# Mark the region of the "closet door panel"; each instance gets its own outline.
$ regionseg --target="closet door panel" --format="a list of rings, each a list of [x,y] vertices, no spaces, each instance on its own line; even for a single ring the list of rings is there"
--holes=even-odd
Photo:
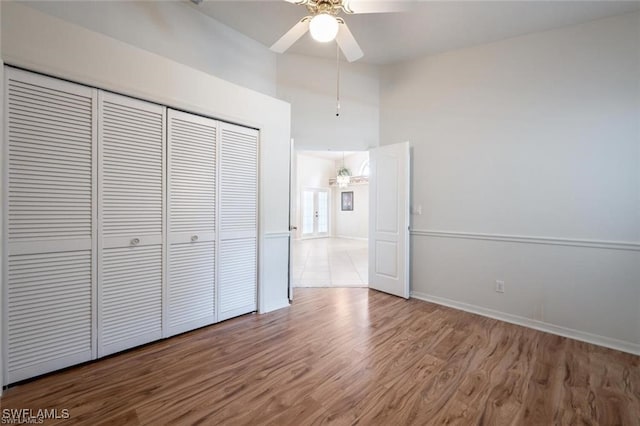
[[[220,320],[255,311],[257,307],[257,217],[258,195],[257,191],[258,177],[258,131],[225,123],[221,123],[220,173],[220,255],[219,270],[219,316]]]
[[[168,186],[169,210],[168,221],[169,261],[167,305],[167,335],[176,334],[215,322],[215,289],[216,231],[217,152],[218,123],[210,119],[169,109],[168,114]]]
[[[8,116],[9,192],[8,237],[10,242],[73,238],[92,240],[92,183],[94,123],[94,107],[93,90],[24,72],[9,69],[7,80]],[[65,110],[53,103],[54,99],[67,105]],[[44,93],[47,97],[37,100],[39,95]],[[61,88],[54,89],[43,85]]]
[[[5,94],[6,127],[5,166],[7,212],[5,222],[7,255],[4,282],[5,307],[3,320],[6,352],[5,381],[11,383],[95,358],[95,260],[93,245],[95,230],[95,203],[96,121],[97,93],[93,89],[6,67]]]
[[[102,325],[101,334],[101,344],[104,352],[116,352],[161,338],[162,324],[162,249],[160,245],[112,248],[103,250],[101,284],[102,292],[100,321]]]
[[[221,240],[220,247],[220,296],[220,320],[226,319],[256,311],[257,307],[257,244],[256,237],[248,238],[231,239]]]
[[[169,110],[169,149],[170,199],[169,203],[170,213],[169,229],[172,234],[184,232],[190,233],[196,231],[214,231],[216,224],[216,196],[217,126],[217,121],[195,115]]]
[[[120,236],[161,236],[163,225],[163,204],[164,120],[163,107],[111,94],[101,93],[101,108],[100,123],[102,146],[101,164],[102,168],[102,232],[105,238]]]
[[[214,308],[215,260],[215,241],[193,243],[179,243],[170,245],[168,301],[168,322],[170,335],[180,333],[210,324],[215,323]]]
[[[164,255],[164,214],[165,107],[105,92],[99,92],[100,186],[99,280],[98,351],[100,357],[158,339],[162,336]]]
[[[90,249],[68,252],[38,253],[9,256],[7,297],[8,305],[8,330],[7,334],[8,350],[7,368],[8,374],[7,384],[92,359],[92,292],[92,254]]]

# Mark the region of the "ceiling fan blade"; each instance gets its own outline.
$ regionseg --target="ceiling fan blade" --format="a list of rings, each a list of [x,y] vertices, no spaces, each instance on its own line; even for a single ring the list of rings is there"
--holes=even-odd
[[[336,41],[343,53],[346,59],[350,62],[360,59],[364,54],[350,31],[346,23],[340,23],[339,31],[336,37]]]
[[[348,13],[360,14],[375,13],[383,13],[404,12],[409,10],[409,2],[402,0],[346,0],[345,9]]]
[[[305,17],[296,24],[286,33],[277,41],[270,47],[271,50],[278,53],[283,53],[290,47],[299,39],[309,30],[309,21],[308,17]]]
[[[307,4],[308,1],[306,0],[283,0],[290,3],[299,4]]]

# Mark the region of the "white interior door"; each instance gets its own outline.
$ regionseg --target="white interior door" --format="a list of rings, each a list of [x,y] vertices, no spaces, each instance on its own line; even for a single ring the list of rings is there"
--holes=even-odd
[[[257,310],[257,255],[258,231],[258,130],[251,129],[226,123],[220,123],[220,134],[219,207],[220,211],[219,222],[219,266],[217,302],[218,306],[218,320],[220,321]]]
[[[215,322],[216,206],[218,122],[208,118],[168,109],[167,177],[168,217],[168,264],[166,310],[166,336],[172,335],[207,325]]]
[[[164,259],[164,223],[165,107],[106,92],[100,92],[98,128],[99,139],[98,196],[99,229],[98,238],[98,356],[104,356],[162,338],[163,313]]]
[[[5,68],[5,130],[3,167],[7,184],[4,200],[5,217],[6,253],[3,286],[5,301],[1,323],[4,342],[4,384],[15,382],[95,358],[95,297],[96,279],[94,246],[96,229],[95,197],[96,193],[95,172],[97,133],[96,124],[97,90],[10,68]]]
[[[369,235],[369,287],[381,291],[409,299],[410,286],[409,281],[409,265],[410,163],[409,142],[384,146],[370,150],[370,212]]]
[[[325,189],[304,189],[302,192],[302,237],[320,237],[329,235],[329,191]]]

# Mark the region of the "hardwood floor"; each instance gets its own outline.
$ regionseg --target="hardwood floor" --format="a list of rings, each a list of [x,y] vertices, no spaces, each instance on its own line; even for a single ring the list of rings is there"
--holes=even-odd
[[[272,425],[343,424],[381,425],[428,424],[545,425],[640,425],[640,357],[587,344],[416,300],[404,300],[362,288],[340,289],[308,289],[297,289],[293,307],[263,315],[248,315],[26,383],[7,390],[1,401],[2,408],[69,409],[71,418],[45,424],[180,425],[184,424],[223,425],[258,424]]]

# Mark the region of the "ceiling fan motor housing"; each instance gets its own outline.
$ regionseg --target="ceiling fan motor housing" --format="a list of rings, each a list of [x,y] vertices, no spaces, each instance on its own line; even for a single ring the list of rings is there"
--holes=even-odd
[[[306,5],[309,12],[313,15],[321,14],[323,13],[332,15],[336,16],[342,11],[349,14],[354,13],[349,7],[347,0],[302,0],[299,4]]]

